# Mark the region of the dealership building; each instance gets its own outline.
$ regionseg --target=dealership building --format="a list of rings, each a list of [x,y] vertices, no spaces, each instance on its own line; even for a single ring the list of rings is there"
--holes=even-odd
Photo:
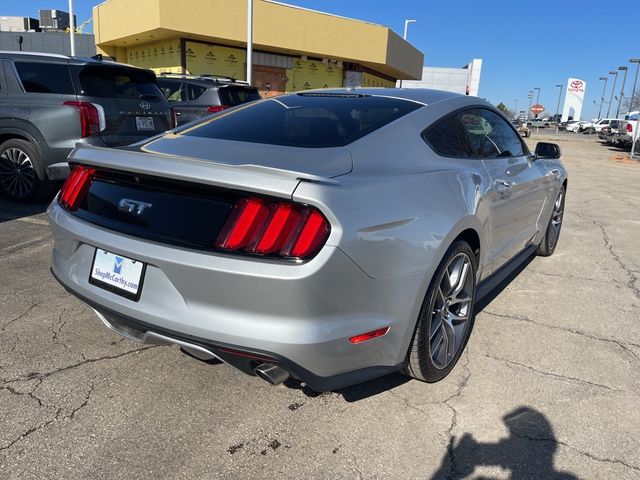
[[[448,91],[473,96],[478,96],[482,65],[482,59],[473,59],[472,61],[460,68],[436,67],[423,67],[421,79],[416,81],[404,81],[401,85],[405,88],[425,88]]]
[[[422,53],[388,27],[302,8],[269,0],[254,0],[252,83],[264,93],[271,94],[314,88],[324,88],[348,86],[393,87],[398,79],[416,80],[421,78],[424,57]],[[191,0],[187,2],[174,0],[108,0],[93,8],[93,23],[97,52],[118,61],[152,69],[156,72],[220,75],[242,80],[246,78],[247,1]]]

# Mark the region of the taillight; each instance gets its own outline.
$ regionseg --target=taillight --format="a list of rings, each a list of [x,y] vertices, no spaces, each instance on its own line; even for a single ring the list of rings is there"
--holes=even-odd
[[[105,128],[105,116],[101,106],[93,103],[80,101],[65,101],[63,104],[68,106],[72,106],[76,108],[80,115],[81,131],[81,137],[87,137],[96,134]]]
[[[172,128],[176,128],[177,126],[177,114],[176,110],[172,107],[170,109],[172,125]]]
[[[631,133],[633,132],[633,128],[631,123],[627,123],[626,128],[627,133]]]
[[[77,166],[72,169],[59,194],[58,199],[61,206],[66,209],[72,211],[76,210],[85,197],[88,190],[94,178],[95,169],[82,166]]]
[[[216,113],[224,110],[230,108],[230,106],[224,105],[218,105],[216,106],[209,106],[207,109],[207,113]]]
[[[272,201],[256,198],[243,198],[238,201],[217,238],[215,246],[222,249],[264,255],[273,255],[286,258],[307,259],[315,255],[325,243],[330,231],[329,223],[321,213],[315,208],[282,201]]]

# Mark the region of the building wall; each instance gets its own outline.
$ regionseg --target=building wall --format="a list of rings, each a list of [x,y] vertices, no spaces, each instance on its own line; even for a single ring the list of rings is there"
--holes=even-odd
[[[425,88],[448,91],[461,94],[467,94],[471,96],[478,96],[481,75],[482,59],[475,59],[462,68],[423,67],[422,80],[416,81],[403,81],[402,87],[407,88]]]
[[[71,54],[69,34],[61,32],[0,32],[0,50],[19,51],[21,46],[18,42],[19,37],[23,38],[22,47],[22,51],[51,53],[67,55]],[[90,57],[96,54],[96,49],[94,35],[88,34],[75,34],[76,56]]]

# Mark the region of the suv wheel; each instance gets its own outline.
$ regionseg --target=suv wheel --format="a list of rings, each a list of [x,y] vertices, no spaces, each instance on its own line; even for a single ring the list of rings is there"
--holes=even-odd
[[[29,141],[18,139],[10,139],[0,145],[0,193],[16,202],[29,202],[39,200],[50,192],[51,183],[46,177],[40,154]]]
[[[476,285],[476,271],[475,256],[467,242],[456,241],[450,247],[435,274],[427,292],[409,352],[405,369],[405,373],[414,378],[428,382],[436,382],[447,376],[459,359],[468,341],[474,322],[474,304]]]

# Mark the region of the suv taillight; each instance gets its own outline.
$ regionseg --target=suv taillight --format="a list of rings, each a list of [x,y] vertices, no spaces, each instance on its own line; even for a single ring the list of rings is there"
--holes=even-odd
[[[282,201],[272,201],[256,198],[244,198],[237,201],[218,237],[215,246],[220,249],[265,255],[273,255],[285,258],[306,259],[313,257],[325,243],[330,231],[329,223],[321,213],[313,207],[300,205]]]
[[[96,169],[82,166],[75,166],[71,171],[67,179],[62,187],[58,196],[58,201],[63,208],[70,211],[76,210],[85,197],[90,186],[93,181]]]
[[[207,109],[207,113],[216,113],[224,110],[230,108],[230,106],[224,105],[218,105],[216,106],[209,106]]]
[[[62,104],[69,106],[72,106],[76,108],[80,115],[81,131],[81,138],[88,137],[97,133],[103,129],[105,124],[104,113],[101,106],[89,102],[77,101],[66,101]]]
[[[633,128],[631,123],[627,123],[626,128],[627,133],[631,133],[633,132]]]
[[[172,107],[170,109],[172,125],[171,129],[172,128],[176,128],[178,124],[177,119],[177,114],[176,110]]]

